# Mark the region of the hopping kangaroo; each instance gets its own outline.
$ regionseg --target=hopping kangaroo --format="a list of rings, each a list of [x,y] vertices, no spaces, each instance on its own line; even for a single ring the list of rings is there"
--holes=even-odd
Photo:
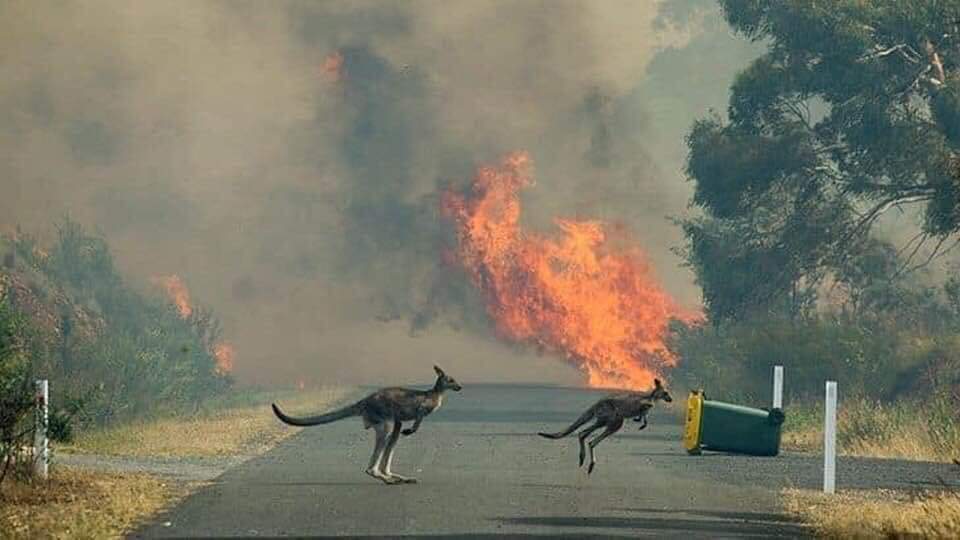
[[[384,388],[347,407],[321,415],[299,418],[288,416],[282,412],[276,404],[272,405],[274,413],[282,422],[296,426],[309,426],[329,423],[352,416],[362,416],[365,429],[373,427],[376,434],[375,448],[368,467],[365,472],[387,484],[408,483],[416,483],[416,479],[402,476],[391,472],[390,468],[394,449],[400,435],[411,435],[418,430],[423,419],[442,405],[444,392],[448,390],[459,391],[463,388],[456,380],[445,374],[439,367],[433,366],[438,377],[432,389],[424,391],[401,388]],[[401,424],[406,421],[414,421],[412,427],[403,429]]]
[[[647,425],[646,416],[656,400],[671,402],[672,398],[659,379],[654,379],[654,390],[647,392],[628,392],[612,395],[597,402],[565,430],[557,433],[539,433],[540,436],[552,439],[558,439],[568,436],[581,426],[594,418],[595,423],[578,433],[580,449],[579,457],[580,467],[584,464],[586,451],[585,440],[596,430],[604,426],[604,431],[588,442],[590,458],[588,474],[592,473],[596,463],[594,449],[602,440],[620,430],[627,417],[642,423],[639,429],[644,429]]]

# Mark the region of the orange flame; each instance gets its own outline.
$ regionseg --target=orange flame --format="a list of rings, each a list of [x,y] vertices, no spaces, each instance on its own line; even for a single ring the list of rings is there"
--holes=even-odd
[[[324,60],[321,70],[322,74],[331,82],[337,82],[341,80],[343,73],[344,57],[339,51],[335,51],[327,56]]]
[[[444,214],[456,223],[458,246],[455,255],[485,297],[487,311],[495,323],[498,334],[510,340],[536,344],[539,348],[562,354],[581,369],[592,387],[648,388],[664,368],[674,366],[677,360],[664,344],[670,318],[693,320],[697,316],[683,313],[656,281],[640,247],[616,242],[611,230],[599,221],[554,220],[562,233],[553,238],[521,230],[519,190],[533,184],[531,159],[526,152],[515,152],[505,157],[498,167],[480,167],[473,181],[471,193],[466,196],[448,191],[441,202]]]
[[[170,300],[175,306],[180,317],[184,319],[190,318],[193,313],[193,309],[190,298],[190,293],[182,279],[176,273],[168,276],[154,276],[150,281],[156,285],[164,288]],[[210,352],[214,358],[216,363],[215,372],[222,375],[233,372],[235,352],[233,346],[225,342],[221,342],[214,345]]]
[[[216,367],[215,371],[219,374],[223,375],[232,372],[234,367],[234,361],[235,351],[232,345],[222,342],[215,345],[212,352],[216,363]]]
[[[156,276],[150,280],[156,285],[164,288],[172,303],[175,305],[180,316],[185,319],[189,318],[192,314],[193,310],[188,289],[182,280],[178,275],[173,274],[168,276]]]

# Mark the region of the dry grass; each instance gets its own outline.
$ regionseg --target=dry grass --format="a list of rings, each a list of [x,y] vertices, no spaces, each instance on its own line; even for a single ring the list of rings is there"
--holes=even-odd
[[[814,528],[818,536],[826,538],[960,538],[960,497],[956,494],[935,494],[914,499],[902,493],[886,491],[859,491],[841,492],[832,496],[816,492],[800,490],[784,490],[784,500],[787,511],[802,519]]]
[[[71,445],[58,447],[58,451],[141,457],[181,457],[246,455],[262,453],[297,431],[280,423],[274,416],[267,400],[260,404],[229,407],[196,416],[169,418],[119,426],[80,434]],[[278,398],[285,408],[295,412],[314,412],[333,407],[356,391],[349,387],[329,387],[315,390],[289,393]]]
[[[49,481],[30,484],[6,481],[0,489],[0,538],[20,539],[47,538],[117,538],[138,525],[142,519],[156,513],[186,494],[188,487],[171,485],[156,477],[143,474],[118,474],[94,472],[57,467],[53,471]]]
[[[892,458],[916,460],[949,462],[954,455],[945,451],[939,443],[930,436],[930,431],[924,426],[922,420],[902,425],[882,435],[874,436],[848,437],[838,434],[838,452],[842,455],[866,457]],[[823,431],[821,427],[812,427],[799,431],[789,431],[783,434],[782,447],[787,450],[810,452],[821,452],[823,445]],[[838,432],[844,433],[843,420],[838,418]]]
[[[921,404],[903,402],[891,404],[883,404],[867,400],[852,399],[841,403],[838,412],[838,452],[843,455],[949,462],[957,456],[957,450],[960,446],[960,427],[954,418],[954,412],[948,404],[933,401]],[[823,413],[821,408],[791,407],[788,411],[788,421],[782,437],[782,447],[787,450],[817,452],[822,450],[823,440]]]

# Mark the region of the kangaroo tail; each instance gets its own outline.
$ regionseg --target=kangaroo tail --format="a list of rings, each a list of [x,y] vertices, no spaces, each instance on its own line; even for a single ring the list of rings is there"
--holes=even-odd
[[[594,416],[593,408],[589,409],[567,428],[561,432],[553,433],[549,433],[539,432],[538,435],[551,439],[559,439],[568,436]]]
[[[272,404],[273,413],[283,422],[289,425],[298,426],[310,426],[330,423],[345,418],[358,415],[362,412],[362,401],[352,405],[324,414],[306,417],[292,417],[285,414],[276,404]]]

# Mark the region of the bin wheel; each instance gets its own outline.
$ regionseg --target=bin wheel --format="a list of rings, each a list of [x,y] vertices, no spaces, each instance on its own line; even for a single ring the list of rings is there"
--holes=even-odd
[[[702,454],[702,450],[699,446],[695,448],[687,450],[688,455],[692,455],[693,456]]]

